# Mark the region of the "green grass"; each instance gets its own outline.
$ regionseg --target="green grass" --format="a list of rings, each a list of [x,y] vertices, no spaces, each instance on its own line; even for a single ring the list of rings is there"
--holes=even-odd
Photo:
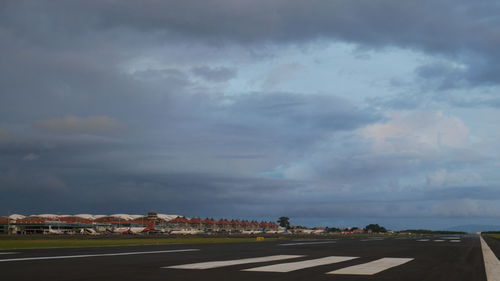
[[[500,234],[489,234],[489,236],[496,239],[500,239]]]
[[[37,238],[33,239],[27,238],[11,238],[6,239],[0,239],[0,249],[17,249],[40,248],[51,248],[74,247],[91,247],[114,246],[150,245],[181,244],[215,243],[226,243],[249,242],[256,242],[256,238],[138,238],[116,239],[112,238],[106,239],[91,238],[87,239],[57,238],[51,238],[43,239]],[[265,241],[276,240],[279,238],[266,238]]]
[[[0,238],[0,249],[18,249],[41,248],[87,247],[123,246],[144,245],[186,244],[217,243],[257,242],[255,237],[243,238],[223,238],[219,237],[215,238],[207,237],[163,238],[149,238],[145,237],[137,238],[120,238],[98,237],[81,238],[61,237],[51,236],[46,238],[34,237],[10,237],[4,236]],[[388,237],[409,236],[394,234],[389,235],[365,234],[353,234],[349,235],[335,234],[329,234],[324,238],[337,238],[376,237]],[[315,237],[291,236],[283,236],[279,238],[270,238],[266,237],[264,241],[306,239],[318,239]],[[500,238],[500,234],[496,238]]]

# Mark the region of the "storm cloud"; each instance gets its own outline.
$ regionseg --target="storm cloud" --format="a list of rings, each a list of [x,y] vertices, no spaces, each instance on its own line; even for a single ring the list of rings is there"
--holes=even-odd
[[[498,151],[498,92],[500,80],[499,56],[500,4],[490,0],[394,1],[303,0],[256,1],[110,1],[4,1],[0,6],[0,193],[0,213],[113,213],[154,211],[192,216],[210,216],[272,219],[285,214],[305,224],[359,223],[371,219],[408,218],[408,226],[424,218],[490,219],[500,217],[497,167],[500,163]]]

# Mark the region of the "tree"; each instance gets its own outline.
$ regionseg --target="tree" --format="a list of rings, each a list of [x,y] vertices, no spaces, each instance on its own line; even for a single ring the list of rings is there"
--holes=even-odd
[[[331,233],[332,232],[341,232],[342,230],[338,228],[334,227],[326,227],[325,230],[325,232]]]
[[[382,227],[377,224],[370,224],[365,227],[365,231],[367,231],[371,230],[372,232],[379,233],[387,232],[387,230],[383,227]]]
[[[278,222],[280,226],[285,228],[288,229],[290,228],[289,218],[287,217],[280,217],[277,222]]]

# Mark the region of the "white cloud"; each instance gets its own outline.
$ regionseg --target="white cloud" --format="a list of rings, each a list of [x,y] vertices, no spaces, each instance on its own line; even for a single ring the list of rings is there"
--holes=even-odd
[[[466,217],[483,216],[498,217],[500,209],[499,201],[495,200],[486,200],[464,199],[459,199],[455,200],[449,200],[442,202],[436,203],[430,208],[431,214],[436,216],[457,217]]]
[[[351,187],[359,191],[388,190],[405,190],[420,189],[429,187],[433,189],[438,188],[469,185],[476,185],[484,181],[482,172],[467,166],[474,158],[467,155],[478,155],[478,151],[474,149],[474,144],[470,141],[469,129],[459,118],[438,112],[420,111],[401,111],[386,113],[387,120],[374,123],[356,131],[346,133],[321,142],[317,145],[305,156],[292,162],[280,164],[270,175],[296,180],[305,180],[318,182],[323,181],[328,185],[337,189]]]
[[[123,128],[123,125],[117,120],[111,117],[105,116],[93,116],[82,118],[75,116],[65,116],[67,117],[51,119],[37,122],[33,125],[38,129],[52,133],[67,134],[96,134],[113,132]]]
[[[23,158],[24,161],[33,161],[38,159],[39,157],[39,155],[32,153],[30,153],[25,156]]]
[[[469,128],[458,117],[445,115],[441,112],[419,111],[393,111],[386,114],[390,121],[370,125],[360,130],[361,135],[373,140],[375,151],[383,153],[424,154],[446,148],[463,148],[467,144],[469,137]]]

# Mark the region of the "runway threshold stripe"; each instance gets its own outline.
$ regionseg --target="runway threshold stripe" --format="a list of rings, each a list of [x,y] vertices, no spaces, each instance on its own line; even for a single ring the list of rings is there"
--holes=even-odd
[[[500,281],[500,262],[491,249],[480,235],[481,246],[484,262],[487,279],[489,281]]]
[[[158,251],[136,252],[125,252],[119,253],[97,254],[75,255],[62,256],[58,256],[36,257],[21,258],[5,259],[0,259],[0,262],[8,262],[23,261],[40,260],[63,259],[83,258],[92,257],[115,256],[135,255],[152,254],[170,253],[183,252],[199,251],[199,249],[182,249],[178,250],[170,250]]]
[[[303,245],[320,244],[326,244],[335,243],[338,241],[324,241],[320,242],[309,242],[297,243],[293,243],[279,244],[279,246],[288,246]]]
[[[0,255],[14,254],[18,254],[20,252],[0,252]]]
[[[296,262],[284,263],[273,265],[259,267],[242,270],[243,271],[271,272],[289,272],[306,268],[330,264],[337,263],[354,259],[359,257],[351,257],[332,256],[316,259]]]
[[[398,266],[413,260],[413,258],[384,258],[377,260],[363,264],[348,267],[326,273],[329,274],[338,274],[361,275],[373,275],[390,268]]]
[[[180,269],[208,269],[228,266],[244,264],[250,263],[254,263],[274,261],[289,259],[303,257],[303,255],[275,255],[271,256],[261,257],[234,260],[218,261],[206,262],[189,264],[179,265],[173,266],[163,267],[161,268]]]

